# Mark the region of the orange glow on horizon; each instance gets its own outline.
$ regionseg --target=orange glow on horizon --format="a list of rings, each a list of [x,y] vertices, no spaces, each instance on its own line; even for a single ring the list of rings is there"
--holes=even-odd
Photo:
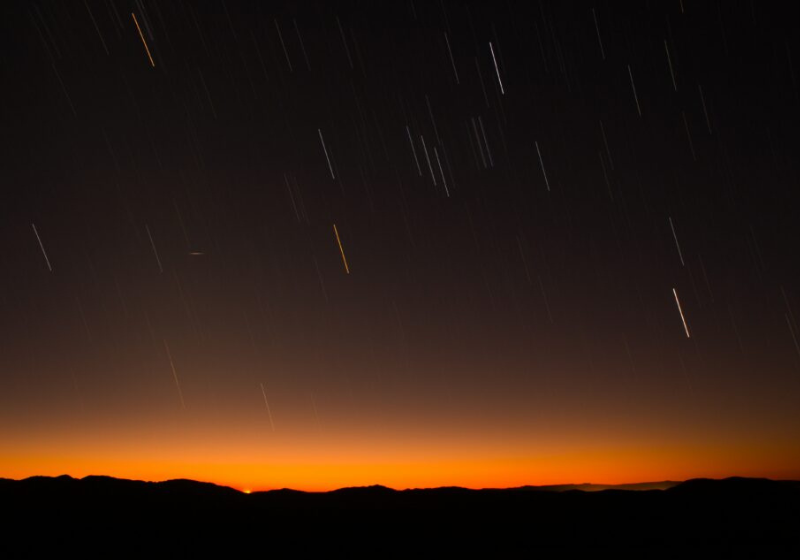
[[[694,478],[725,478],[731,476],[767,477],[779,479],[800,478],[800,469],[788,469],[785,465],[798,464],[797,452],[778,461],[758,460],[758,449],[721,448],[711,452],[685,447],[668,448],[596,450],[524,457],[499,456],[482,458],[420,456],[403,459],[399,457],[361,456],[354,452],[349,459],[347,453],[323,458],[284,457],[271,462],[253,460],[249,462],[240,457],[213,461],[193,453],[185,457],[165,458],[121,455],[116,457],[69,454],[0,456],[0,461],[4,466],[0,476],[17,479],[35,475],[55,476],[66,474],[78,478],[90,475],[103,475],[137,480],[158,481],[185,478],[232,487],[246,493],[282,488],[310,491],[327,491],[340,488],[378,484],[396,489],[458,486],[472,489],[579,483],[618,484],[669,480],[678,481]]]
[[[708,423],[705,415],[716,414],[713,403],[696,412],[659,417],[665,406],[650,402],[645,415],[634,408],[626,413],[580,400],[557,405],[543,397],[534,417],[530,408],[506,399],[502,412],[481,407],[492,394],[466,402],[463,410],[438,399],[439,407],[417,405],[411,400],[374,408],[352,411],[343,395],[312,401],[300,392],[291,393],[273,380],[267,403],[264,398],[267,384],[257,377],[249,384],[246,405],[241,405],[236,391],[220,396],[211,408],[198,399],[196,379],[201,371],[184,361],[176,363],[187,407],[181,408],[165,347],[163,367],[158,372],[162,389],[157,398],[148,400],[148,414],[141,413],[135,398],[131,404],[113,407],[103,402],[77,414],[68,406],[9,408],[0,414],[0,477],[19,479],[37,475],[85,477],[91,474],[150,481],[189,479],[255,492],[283,488],[307,491],[328,491],[345,487],[380,485],[396,489],[454,486],[477,489],[581,483],[620,484],[737,476],[800,480],[800,452],[792,425],[782,428],[782,416],[765,414],[745,422]],[[12,418],[25,429],[9,430]],[[180,355],[170,341],[170,352]]]

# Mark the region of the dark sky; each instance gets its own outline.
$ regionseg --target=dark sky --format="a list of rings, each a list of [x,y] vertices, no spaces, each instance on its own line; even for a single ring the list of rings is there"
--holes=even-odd
[[[792,12],[775,2],[302,2],[35,0],[3,3],[0,89],[2,128],[0,259],[0,476],[19,478],[36,474],[104,474],[152,480],[186,477],[251,488],[325,489],[357,484],[498,486],[576,482],[615,482],[731,475],[800,478],[800,291],[797,206],[800,51]]]

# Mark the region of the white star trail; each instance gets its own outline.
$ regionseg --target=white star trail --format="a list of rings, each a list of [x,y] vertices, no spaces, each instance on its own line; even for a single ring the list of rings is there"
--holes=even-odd
[[[263,397],[268,414],[272,431],[276,430],[275,429],[272,416],[271,411],[265,391],[263,384],[264,383],[260,383],[260,386]]]
[[[690,338],[690,335],[687,323],[686,322],[684,314],[682,310],[680,302],[675,288],[673,288],[673,292],[678,309],[681,317],[687,338]]]
[[[505,94],[503,85],[496,59],[492,43],[490,41],[489,44],[494,65],[499,85],[501,92],[503,95]]]
[[[325,155],[328,165],[332,179],[336,180],[329,155],[322,134],[321,129],[318,129],[319,136]]]
[[[48,257],[42,242],[35,225],[31,224],[36,237],[45,260],[49,271],[52,272],[52,268]]]

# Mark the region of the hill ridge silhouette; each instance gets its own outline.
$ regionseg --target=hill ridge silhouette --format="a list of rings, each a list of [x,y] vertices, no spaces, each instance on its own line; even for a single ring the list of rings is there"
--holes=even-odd
[[[734,476],[716,479],[701,477],[678,481],[667,480],[631,483],[610,484],[585,482],[543,485],[528,485],[509,487],[493,487],[471,488],[455,486],[393,488],[380,484],[357,486],[348,486],[327,490],[305,490],[285,487],[247,492],[232,487],[211,482],[184,478],[169,479],[158,481],[120,478],[107,475],[87,475],[83,477],[76,477],[66,474],[56,476],[34,475],[21,479],[0,478],[0,483],[62,483],[79,482],[97,484],[136,484],[157,486],[188,487],[229,490],[240,494],[257,495],[279,492],[286,492],[306,494],[326,494],[344,492],[391,492],[464,490],[470,492],[497,491],[505,492],[516,491],[561,492],[571,491],[594,492],[609,490],[634,491],[663,490],[692,487],[697,488],[708,486],[729,485],[771,485],[775,484],[800,486],[800,480]]]
[[[150,555],[156,546],[170,543],[176,553],[185,555],[186,547],[203,553],[212,545],[227,554],[237,546],[243,554],[259,550],[265,543],[281,543],[297,551],[335,546],[347,551],[371,541],[384,543],[368,554],[387,555],[397,547],[410,547],[410,553],[429,542],[438,543],[451,555],[455,549],[469,552],[477,545],[519,550],[582,543],[653,546],[669,544],[727,546],[734,544],[797,544],[800,521],[800,481],[732,477],[725,479],[691,479],[662,490],[639,485],[635,490],[612,487],[589,492],[565,485],[537,491],[535,487],[472,489],[449,487],[397,490],[379,485],[343,488],[327,492],[307,492],[283,488],[246,494],[230,487],[185,479],[151,482],[92,475],[79,479],[68,476],[27,478],[20,480],[0,479],[0,506],[7,520],[0,528],[10,550],[24,550],[16,556],[40,556],[68,545],[83,550],[90,542],[124,543],[139,555]],[[47,538],[26,538],[32,532]]]

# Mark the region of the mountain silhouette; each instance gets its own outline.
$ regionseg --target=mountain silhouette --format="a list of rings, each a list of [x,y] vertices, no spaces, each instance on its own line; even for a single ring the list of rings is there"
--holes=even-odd
[[[708,545],[723,548],[736,545],[797,545],[800,532],[800,482],[739,478],[719,480],[702,479],[614,486],[585,484],[476,490],[455,487],[428,489],[395,490],[381,486],[345,488],[329,492],[306,492],[284,489],[246,494],[224,486],[188,480],[148,482],[93,476],[82,478],[62,477],[31,477],[20,481],[0,479],[0,503],[4,514],[3,545],[21,553],[8,556],[40,556],[53,550],[83,549],[104,543],[125,543],[124,553],[152,554],[154,550],[178,552],[220,550],[247,553],[269,546],[299,554],[323,550],[371,550],[378,557],[432,543],[444,552],[489,548],[496,551],[583,544],[618,546]],[[378,549],[369,548],[366,543],[379,543]]]

